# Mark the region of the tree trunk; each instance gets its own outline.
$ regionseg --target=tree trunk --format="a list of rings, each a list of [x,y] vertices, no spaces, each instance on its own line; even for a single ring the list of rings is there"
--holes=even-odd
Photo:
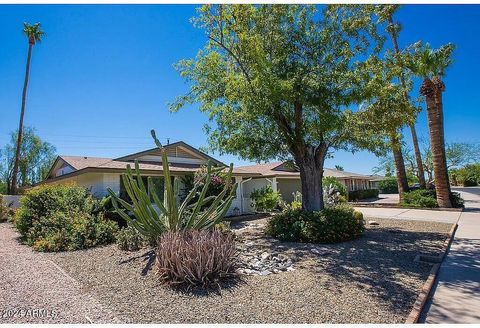
[[[19,166],[21,147],[22,143],[23,129],[23,124],[26,102],[26,97],[29,78],[30,65],[33,43],[29,41],[29,46],[27,58],[25,79],[24,82],[22,97],[22,103],[20,119],[18,133],[16,150],[15,159],[13,170],[10,190],[12,194],[17,194],[17,178]]]
[[[306,211],[319,211],[324,208],[323,193],[323,188],[322,183],[324,163],[327,147],[323,144],[318,147],[306,146],[294,155],[296,164],[299,168],[302,188],[302,208]]]
[[[425,176],[422,159],[417,136],[414,124],[410,124],[410,129],[411,133],[417,167],[418,176],[420,187],[424,189],[426,188]],[[406,84],[403,72],[403,70],[400,74],[400,79],[403,91],[403,98],[408,105],[410,102],[407,91]],[[396,32],[394,30],[390,33],[395,52],[397,56],[400,54]],[[392,25],[394,24],[392,16],[390,16],[388,22]]]
[[[396,132],[392,132],[390,138],[391,140],[392,150],[394,157],[396,175],[400,201],[402,201],[404,192],[408,192],[409,190],[408,182],[404,162],[403,155],[401,149],[401,145]]]
[[[415,128],[413,124],[411,124],[410,127],[414,149],[417,167],[417,172],[420,186],[422,189],[426,189],[425,171],[423,165],[423,163],[420,150],[417,136]]]
[[[427,114],[430,138],[431,143],[432,159],[434,169],[435,181],[435,187],[437,196],[437,200],[439,207],[452,207],[450,199],[450,186],[446,158],[444,137],[443,114],[442,93],[444,90],[444,83],[439,79],[435,77],[432,81],[428,80],[423,82],[431,85],[434,91],[426,96],[427,106]]]

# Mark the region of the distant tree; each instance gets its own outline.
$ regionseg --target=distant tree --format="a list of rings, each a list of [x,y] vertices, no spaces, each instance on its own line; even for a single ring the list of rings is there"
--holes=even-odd
[[[236,154],[248,159],[258,161],[279,158],[293,158],[299,169],[302,187],[303,210],[312,211],[320,210],[324,208],[322,184],[324,161],[329,149],[353,149],[360,148],[375,149],[375,144],[370,137],[359,132],[357,116],[347,108],[364,100],[363,86],[368,77],[363,74],[363,61],[373,53],[380,50],[381,40],[377,34],[376,25],[373,21],[373,6],[327,5],[319,14],[315,6],[297,5],[204,5],[199,10],[199,16],[194,19],[194,24],[204,30],[208,38],[207,43],[194,60],[183,60],[176,65],[182,77],[191,83],[189,92],[176,100],[170,109],[175,111],[189,103],[200,103],[200,110],[206,113],[214,124],[206,127],[211,149]]]
[[[34,129],[29,127],[25,127],[20,157],[18,180],[16,184],[24,187],[39,182],[45,178],[47,173],[55,158],[55,147],[49,143],[41,140],[35,133]],[[1,167],[2,171],[0,172],[2,181],[6,182],[10,186],[14,184],[10,181],[13,177],[13,168],[15,159],[16,143],[18,131],[11,134],[10,143],[0,150]],[[10,193],[12,191],[6,190]]]
[[[459,142],[447,143],[446,148],[446,159],[448,171],[455,168],[459,169],[469,164],[472,164],[480,161],[480,145],[476,143]],[[429,182],[432,182],[434,179],[434,170],[432,154],[430,145],[428,143],[424,148],[424,164],[425,170],[427,174]]]
[[[450,187],[446,156],[444,131],[443,112],[442,94],[445,90],[445,86],[442,79],[448,66],[452,63],[452,55],[454,48],[453,44],[448,44],[438,49],[434,50],[430,48],[429,43],[424,46],[417,44],[416,51],[409,59],[406,66],[416,75],[424,79],[420,88],[420,94],[425,97],[426,101],[428,123],[432,153],[432,159],[435,176],[435,181],[437,200],[439,207],[452,207],[450,199]]]
[[[24,83],[22,97],[22,102],[18,133],[16,145],[14,165],[13,166],[10,193],[15,194],[17,190],[17,177],[19,168],[22,143],[23,129],[23,123],[25,111],[27,90],[30,72],[30,66],[32,51],[32,49],[36,42],[40,42],[45,33],[40,29],[40,22],[33,25],[24,22],[24,27],[23,32],[27,38],[29,46],[28,49],[25,78]]]
[[[339,171],[344,171],[344,170],[343,166],[339,165],[335,165],[335,169]]]

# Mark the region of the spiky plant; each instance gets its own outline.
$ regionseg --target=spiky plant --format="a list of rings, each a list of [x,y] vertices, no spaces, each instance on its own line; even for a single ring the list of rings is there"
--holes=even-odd
[[[169,168],[167,154],[164,148],[156,137],[153,129],[152,136],[157,146],[161,151],[164,181],[165,181],[164,200],[162,201],[155,192],[149,178],[148,186],[145,186],[141,176],[138,161],[135,161],[135,171],[128,165],[126,174],[122,175],[122,180],[128,195],[131,200],[131,204],[122,199],[110,189],[108,190],[112,198],[112,202],[118,214],[140,233],[151,240],[155,240],[166,231],[178,231],[210,229],[222,221],[232,202],[236,189],[236,185],[231,183],[233,164],[230,165],[226,178],[226,183],[223,189],[217,196],[205,197],[214,173],[224,170],[224,167],[214,168],[209,160],[203,181],[196,182],[181,204],[178,205],[177,198],[179,191],[179,180],[175,179],[172,187],[172,179]],[[194,202],[193,199],[198,195],[198,199]],[[134,218],[130,218],[129,214],[133,214]],[[154,199],[152,204],[150,196]]]

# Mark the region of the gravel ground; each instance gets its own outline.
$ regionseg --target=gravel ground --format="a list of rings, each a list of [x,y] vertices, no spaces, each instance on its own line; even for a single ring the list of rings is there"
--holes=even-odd
[[[18,243],[18,234],[10,223],[0,223],[0,323],[115,323],[121,322],[109,310],[104,307],[76,281],[70,277],[44,254],[32,251],[30,247]]]
[[[430,270],[430,265],[413,262],[417,254],[437,255],[451,225],[442,223],[384,219],[374,219],[379,225],[369,225],[364,237],[354,241],[331,245],[320,245],[279,242],[262,234],[266,219],[233,224],[238,237],[240,247],[247,245],[250,253],[254,247],[258,253],[267,252],[286,255],[294,260],[295,270],[266,276],[244,276],[241,282],[224,288],[220,291],[207,293],[199,292],[182,293],[159,285],[153,272],[148,270],[148,264],[153,258],[148,249],[129,253],[118,250],[114,245],[76,252],[49,254],[50,258],[82,284],[84,289],[93,293],[99,301],[113,311],[121,321],[137,323],[403,323],[407,316]]]

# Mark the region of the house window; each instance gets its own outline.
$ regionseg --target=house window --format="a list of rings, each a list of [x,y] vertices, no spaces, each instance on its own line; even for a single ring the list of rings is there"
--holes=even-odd
[[[164,199],[164,177],[158,176],[153,176],[150,180],[151,186],[148,185],[149,181],[148,176],[142,176],[142,181],[146,188],[148,193],[149,193],[150,199],[153,203],[153,195],[150,194],[150,190],[153,190],[160,200],[163,201]],[[125,201],[130,202],[131,200],[124,186],[123,180],[121,177],[120,182],[120,190],[119,197]]]

